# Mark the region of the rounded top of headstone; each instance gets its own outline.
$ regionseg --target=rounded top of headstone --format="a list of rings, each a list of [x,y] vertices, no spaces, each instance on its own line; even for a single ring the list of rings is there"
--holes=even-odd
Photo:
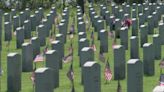
[[[51,14],[53,14],[55,12],[51,10],[50,13]]]
[[[28,8],[24,9],[27,11],[30,9]]]
[[[161,23],[160,21],[159,26],[164,25],[164,23],[162,21]]]
[[[39,7],[39,10],[44,9],[41,7]]]
[[[124,16],[129,16],[129,14],[127,13],[125,13]]]
[[[80,12],[78,12],[77,15],[82,15],[82,13]]]
[[[142,16],[143,14],[144,13],[139,13],[139,16]]]
[[[123,5],[123,6],[127,4],[125,2],[121,4]]]
[[[8,15],[10,13],[4,13],[4,15]]]
[[[143,10],[147,10],[146,11],[150,8],[146,8]]]
[[[63,26],[65,24],[63,23],[59,23],[59,26]]]
[[[141,6],[141,4],[138,4],[138,6]]]
[[[65,16],[66,14],[67,13],[62,13],[62,16]]]
[[[90,10],[94,10],[94,8],[90,8]]]
[[[10,52],[7,56],[11,57],[17,55],[19,53],[13,52],[11,54]]]
[[[100,32],[103,33],[107,31],[105,29],[101,29]]]
[[[15,11],[15,9],[11,9],[11,11]]]
[[[35,17],[35,15],[30,15],[30,17]]]
[[[151,45],[153,43],[147,43],[143,44],[143,47],[147,47]]]
[[[150,16],[149,14],[148,18],[152,18],[151,14]]]
[[[13,16],[14,19],[19,17],[17,16]]]
[[[111,15],[113,16],[110,16],[110,18],[114,18],[116,16]]]
[[[134,5],[136,5],[136,3],[131,4]]]
[[[30,20],[25,20],[24,23],[28,23],[29,21]]]
[[[136,39],[138,37],[136,36],[131,36],[130,39]]]
[[[80,32],[77,34],[81,35],[85,34],[85,32]]]
[[[94,65],[95,63],[96,65],[96,61],[87,61],[84,65],[84,67],[90,67]]]
[[[47,16],[47,17],[52,15],[48,13]]]
[[[93,17],[95,18],[99,18],[99,16],[97,15],[95,16]]]
[[[11,22],[5,22],[4,24],[6,25],[10,23]]]
[[[91,12],[92,15],[97,13],[94,11]]]
[[[55,41],[50,42],[53,44],[57,44],[61,41],[58,40],[55,40]]]
[[[151,4],[153,3],[149,3],[149,6],[153,5]]]
[[[44,68],[39,68],[34,72],[37,73],[42,73],[46,71],[47,70],[49,69],[46,67]]]
[[[35,13],[39,13],[39,11],[35,11]]]
[[[156,15],[157,12],[154,12],[151,14]]]
[[[47,19],[46,18],[41,20],[44,22],[47,22]]]
[[[140,60],[138,59],[130,59],[128,62],[128,64],[134,64],[138,62]]]
[[[157,9],[160,9],[160,6],[157,6]]]
[[[78,17],[78,20],[84,19],[82,17]]]
[[[136,9],[132,9],[132,11],[136,11]]]
[[[29,42],[26,42],[22,44],[22,46],[26,46],[30,44]]]
[[[126,27],[122,27],[121,26],[120,31],[123,31],[128,28]]]
[[[115,6],[115,4],[113,2],[111,6]]]
[[[99,20],[96,22],[100,23],[104,21],[103,20]]]
[[[108,8],[104,6],[102,9],[105,9]]]
[[[62,34],[56,34],[56,37],[58,37],[62,36]]]
[[[67,20],[63,19],[61,21],[62,23],[66,21]]]
[[[81,8],[78,4],[77,7],[77,8]]]
[[[81,21],[77,24],[81,24],[80,25],[85,23]]]
[[[17,27],[16,30],[21,30],[23,28],[21,27]]]
[[[119,6],[115,6],[116,10],[118,7]]]
[[[45,53],[47,54],[51,54],[55,52],[55,50],[49,50]]]
[[[80,7],[78,10],[77,8],[77,12],[81,12],[81,11]]]
[[[118,49],[122,47],[122,45],[116,45],[112,48],[117,49]]]
[[[53,6],[52,8],[51,6],[51,9],[55,9],[57,8]]]
[[[123,9],[120,9],[119,12],[123,12]]]
[[[35,40],[39,37],[33,37],[30,39]]]
[[[82,38],[78,41],[83,42],[88,39],[85,38]]]
[[[80,50],[83,51],[89,51],[90,49],[90,47],[84,47]]]
[[[45,25],[41,24],[37,27],[41,28],[44,27],[44,26]]]
[[[102,4],[99,6],[103,7],[105,5]]]
[[[126,5],[126,7],[130,7],[130,5]]]
[[[116,18],[115,21],[120,21],[120,19],[118,18]]]
[[[132,18],[132,21],[136,21],[136,18]]]
[[[145,25],[140,25],[141,28],[146,27]]]
[[[21,10],[20,14],[24,14],[23,10],[22,12]]]
[[[109,11],[105,11],[105,13],[109,13]]]
[[[153,37],[159,37],[159,34],[154,34]]]

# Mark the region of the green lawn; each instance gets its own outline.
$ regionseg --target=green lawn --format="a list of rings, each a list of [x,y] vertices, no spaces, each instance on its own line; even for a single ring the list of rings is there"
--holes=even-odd
[[[2,57],[2,67],[4,72],[2,77],[0,77],[1,79],[1,91],[4,92],[6,91],[7,87],[7,54],[10,52],[17,52],[21,54],[21,50],[16,50],[16,43],[15,36],[13,36],[13,39],[11,43],[9,52],[8,53],[8,48],[6,47],[6,43],[4,42],[4,38],[3,36]],[[83,87],[81,84],[81,70],[79,66],[79,57],[77,56],[78,46],[78,40],[77,34],[76,34],[73,40],[74,54],[74,67],[73,65],[75,76],[75,88],[76,92],[83,92]],[[102,92],[116,92],[117,86],[117,81],[116,81],[112,79],[109,83],[110,84],[105,84],[104,75],[104,63],[100,62],[98,59],[99,48],[99,44],[100,44],[98,40],[95,40],[95,45],[96,43],[97,50],[95,53],[95,61],[97,61],[101,66],[101,86]],[[160,61],[155,61],[155,75],[151,77],[144,76],[144,82],[143,87],[144,91],[142,92],[152,92],[152,90],[158,83],[160,73],[159,62]],[[63,68],[64,69],[60,70],[60,87],[56,89],[55,88],[55,92],[70,92],[71,90],[71,83],[67,77],[66,74],[69,69],[70,63],[66,64],[63,64]],[[30,78],[31,73],[22,73],[22,91],[20,92],[33,92],[33,87]],[[113,68],[114,63],[113,58],[112,40],[109,36],[108,42],[109,40],[109,50],[108,54],[104,55],[107,57],[105,58],[109,57],[109,62],[111,66],[111,70],[114,71]],[[70,10],[70,21],[69,25],[71,25],[73,17],[74,16],[76,16],[76,9],[72,8]],[[123,80],[121,80],[122,91],[125,92],[127,91],[127,79]],[[65,54],[69,53],[68,52],[68,48],[70,44],[70,40],[67,40],[67,42],[65,45]],[[126,61],[128,61],[130,57],[130,45],[129,48],[126,52]],[[140,48],[140,58],[142,62],[143,53],[142,48]],[[44,67],[44,64],[42,63],[38,63],[38,67]],[[87,35],[88,39],[89,39],[91,31],[87,31]],[[164,56],[164,46],[162,46],[162,56]],[[149,42],[152,42],[152,36],[149,36]],[[97,39],[97,33],[95,33],[95,39]],[[129,31],[129,38],[131,34],[130,29]],[[117,44],[121,43],[120,42],[118,39]],[[100,9],[96,8],[97,11],[100,11],[98,10]],[[130,43],[130,39],[129,40],[129,44],[131,44]],[[86,12],[88,10],[87,8]],[[90,29],[93,30],[93,28]],[[155,29],[155,30],[159,31],[156,29]],[[43,48],[44,47],[40,48],[43,49]],[[58,33],[57,31],[56,33]],[[87,13],[88,15],[88,12]],[[48,39],[47,40],[48,42]]]

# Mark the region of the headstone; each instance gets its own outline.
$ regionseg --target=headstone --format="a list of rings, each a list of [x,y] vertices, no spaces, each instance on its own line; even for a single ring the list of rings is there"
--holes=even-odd
[[[16,30],[16,47],[17,49],[21,48],[23,43],[24,43],[24,29],[22,27],[18,27]]]
[[[4,22],[10,22],[11,21],[11,17],[9,13],[4,13]]]
[[[31,43],[33,51],[33,58],[34,60],[36,56],[40,54],[40,43],[38,37],[32,37],[31,39]]]
[[[120,19],[115,19],[115,34],[116,38],[120,38],[120,33],[121,23]]]
[[[138,36],[138,22],[137,18],[133,18],[132,21],[132,36]]]
[[[58,40],[54,40],[56,41],[52,41],[51,44],[52,50],[56,50],[58,52],[59,58],[59,68],[62,69],[62,57],[63,59],[62,53],[64,52],[63,49],[64,51],[62,43]]]
[[[65,49],[64,43],[64,39],[63,34],[56,34],[56,40],[60,41],[62,44],[62,49],[61,52],[63,58],[64,56],[64,47]]]
[[[108,51],[108,33],[105,29],[101,29],[103,30],[100,30],[100,48],[104,49],[103,50],[103,52],[107,53]]]
[[[7,92],[20,92],[21,90],[21,73],[22,69],[21,64],[21,58],[20,54],[16,53],[9,53],[7,57]]]
[[[101,74],[100,65],[94,61],[88,61],[84,64],[83,68],[84,74],[84,92],[101,92]]]
[[[161,42],[161,46],[162,45],[164,44],[164,30],[163,32],[164,28],[164,23],[159,23],[159,34]]]
[[[83,47],[88,47],[89,45],[89,40],[86,38],[82,38],[79,40],[78,49],[78,56],[80,56],[80,52]],[[80,64],[80,66],[81,66],[81,65]]]
[[[150,43],[145,43],[143,46],[143,56],[144,70],[144,74],[148,76],[153,76],[155,73],[154,60],[154,48],[152,44]]]
[[[82,38],[86,38],[86,32],[79,32],[78,35],[78,40],[80,40]]]
[[[120,35],[121,45],[123,45],[123,46],[127,51],[128,47],[128,28],[126,27],[122,27],[120,30]]]
[[[24,23],[24,35],[25,39],[30,39],[31,37],[31,25],[29,20],[25,20]]]
[[[143,25],[141,25],[140,28],[140,46],[143,47],[143,44],[148,42],[148,30],[147,26]]]
[[[22,71],[25,72],[31,72],[33,69],[33,56],[32,45],[29,43],[23,43],[22,46]]]
[[[49,68],[38,68],[35,72],[35,92],[53,92],[53,87],[54,89],[53,85],[54,81],[53,80],[53,70]]]
[[[155,58],[156,60],[160,60],[161,58],[161,53],[162,49],[161,51],[161,46],[159,34],[154,34],[153,36],[153,40],[154,52]]]
[[[13,16],[13,31],[15,32],[17,28],[18,26],[19,28],[19,17],[17,16]]]
[[[154,25],[152,16],[149,15],[147,19],[148,19],[148,34],[154,34]]]
[[[20,12],[19,16],[20,18],[20,26],[23,26],[24,22],[26,19],[24,12]]]
[[[53,80],[54,78],[53,82],[54,86],[52,87],[56,88],[59,87],[59,56],[57,51],[53,50],[50,50],[46,52],[46,67],[48,67],[52,69],[53,69]]]
[[[86,27],[84,22],[79,22],[78,25],[78,32],[86,32]]]
[[[123,46],[121,45],[115,45],[114,48],[114,80],[120,80],[125,79],[125,73],[126,75],[125,70],[126,72],[125,64],[125,50]]]
[[[30,19],[29,19],[31,22],[31,31],[36,31],[36,23],[37,25],[36,20],[36,16],[34,15],[30,15]]]
[[[131,45],[130,54],[131,59],[138,59],[139,57],[139,46],[138,37],[136,36],[131,36],[130,40],[131,44],[130,47]]]
[[[40,44],[40,46],[45,46],[46,44],[46,32],[44,26],[45,25],[39,25],[38,28],[38,36]]]
[[[127,70],[127,92],[143,92],[143,66],[142,62],[138,59],[131,59],[128,61]]]
[[[5,41],[11,41],[12,39],[12,27],[10,22],[6,22],[4,23],[5,27],[4,25],[5,35]]]

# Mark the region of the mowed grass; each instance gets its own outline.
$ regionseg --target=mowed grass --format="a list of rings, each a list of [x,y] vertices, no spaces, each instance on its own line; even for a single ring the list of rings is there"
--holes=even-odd
[[[6,46],[6,42],[4,42],[4,29],[3,31],[2,58],[2,64],[3,72],[4,70],[3,76],[0,77],[1,79],[1,92],[5,92],[7,89],[7,54],[11,52],[17,52],[21,54],[21,50],[17,50],[16,47],[16,39],[14,35],[10,45],[10,49],[8,52],[8,48]],[[75,91],[78,92],[83,92],[83,87],[81,84],[81,69],[79,66],[79,57],[77,56],[78,50],[78,42],[77,27],[76,29],[76,35],[75,35],[73,40],[74,56],[74,62],[73,66],[75,78],[74,80],[75,86]],[[95,53],[95,61],[97,61],[101,66],[101,88],[102,92],[116,92],[117,88],[117,81],[113,80],[113,79],[107,84],[105,84],[104,74],[104,70],[105,64],[98,60],[99,52],[99,46],[100,44],[98,40],[97,39],[97,34],[95,31],[95,42],[97,51]],[[156,60],[155,63],[155,75],[150,77],[146,76],[142,76],[144,77],[143,83],[143,92],[152,92],[153,88],[158,84],[160,73],[160,69],[159,64],[160,60]],[[54,92],[70,92],[71,90],[71,83],[69,79],[67,78],[66,73],[67,73],[69,69],[70,63],[66,63],[68,64],[63,64],[63,68],[64,69],[60,70],[60,87],[56,89],[54,89]],[[32,82],[30,79],[31,73],[26,73],[22,72],[22,91],[20,92],[33,92],[33,87]],[[112,40],[109,36],[108,40],[109,42],[109,52],[106,54],[105,55],[107,59],[109,56],[109,61],[113,75],[114,75],[114,66],[113,53],[112,44]],[[73,17],[76,17],[76,9],[72,8],[70,8],[70,15],[69,28],[72,23]],[[121,83],[122,91],[125,92],[127,91],[127,77],[126,75],[126,79],[122,80],[121,79]],[[126,60],[127,62],[130,58],[130,43],[131,29],[129,29],[129,47],[127,51],[126,52]],[[68,35],[67,42],[65,45],[65,55],[69,54],[68,53],[68,49],[70,45],[71,40],[70,42]],[[141,62],[143,58],[143,51],[141,47],[139,50],[139,51]],[[37,67],[44,67],[45,62],[40,62],[42,63],[37,63]],[[90,31],[87,31],[87,38],[90,39],[90,34],[92,30],[95,30],[92,27]],[[99,14],[99,6],[98,4],[95,10],[97,11],[97,14]],[[153,35],[149,36],[149,42],[152,43],[152,36]],[[164,46],[162,46],[162,58],[164,55]],[[86,13],[88,16],[88,7],[86,7]],[[120,44],[120,40],[118,38],[117,43],[118,44]],[[106,28],[109,32],[109,28],[107,26]],[[48,37],[47,39],[47,43],[49,43]],[[48,13],[48,10],[47,10],[45,14]],[[86,24],[86,27],[88,27],[88,24]],[[157,31],[158,33],[158,29],[154,29]],[[44,47],[42,47],[41,50],[42,51]],[[61,15],[61,11],[57,10],[59,11]],[[77,25],[77,21],[76,24],[74,25]],[[55,32],[58,33],[58,31]],[[51,49],[51,47],[48,48]],[[27,42],[29,41],[28,39]],[[127,67],[126,70],[127,72]]]

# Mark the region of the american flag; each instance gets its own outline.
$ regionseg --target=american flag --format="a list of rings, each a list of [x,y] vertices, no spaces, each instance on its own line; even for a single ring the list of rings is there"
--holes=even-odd
[[[94,31],[92,31],[90,37],[93,41],[94,38]]]
[[[70,66],[68,73],[67,71],[67,76],[72,83],[73,83],[74,77],[73,65],[73,61]]]
[[[40,54],[36,56],[34,60],[34,62],[40,62],[44,61],[44,56],[41,54]]]
[[[45,56],[45,55],[48,50],[48,46],[47,44],[43,51],[43,56]]]
[[[118,82],[117,92],[122,92],[120,81],[119,79]]]
[[[104,73],[106,81],[107,80],[111,80],[112,78],[112,70],[111,72],[110,66],[108,60],[107,60],[105,68],[105,72]]]
[[[73,53],[71,53],[69,54],[63,58],[63,62],[66,63],[67,63],[73,60]]]
[[[36,68],[33,69],[33,70],[30,78],[33,84],[34,86],[35,84],[35,72]]]

